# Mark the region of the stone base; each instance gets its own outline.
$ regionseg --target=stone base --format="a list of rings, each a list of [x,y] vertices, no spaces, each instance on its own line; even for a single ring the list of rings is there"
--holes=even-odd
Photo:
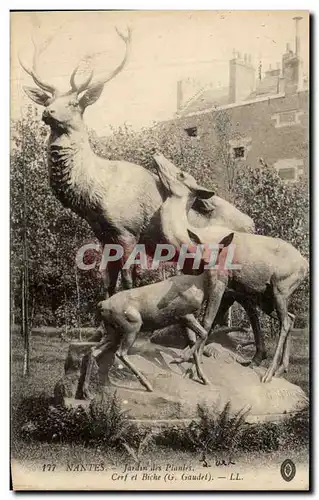
[[[205,347],[206,354],[203,358],[202,369],[210,381],[210,386],[205,386],[195,378],[189,378],[190,367],[195,369],[193,363],[171,364],[174,359],[180,356],[181,350],[177,348],[166,347],[146,341],[138,341],[130,351],[130,358],[135,365],[148,379],[153,387],[153,392],[147,392],[132,373],[116,359],[109,373],[109,391],[116,391],[122,402],[123,408],[127,410],[132,418],[141,421],[185,421],[197,417],[197,404],[204,404],[213,412],[219,413],[229,400],[234,412],[250,407],[247,422],[266,421],[276,421],[307,406],[308,400],[301,388],[288,382],[283,378],[275,378],[268,384],[261,383],[261,378],[266,369],[245,367],[238,363],[237,349],[233,350],[215,342]],[[81,399],[81,383],[83,383],[86,363],[85,354],[93,343],[75,343],[70,345],[65,375],[56,386],[55,395],[69,405],[90,404]],[[90,388],[90,393],[97,395],[106,389],[100,383],[101,374],[106,373],[105,362],[99,360],[100,373],[97,366],[93,371]]]

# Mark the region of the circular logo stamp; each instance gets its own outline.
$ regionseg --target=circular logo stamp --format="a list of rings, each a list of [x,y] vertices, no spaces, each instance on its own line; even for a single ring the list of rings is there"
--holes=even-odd
[[[291,459],[287,459],[281,464],[281,468],[280,469],[282,478],[286,481],[289,482],[295,477],[296,471],[296,467],[294,463]]]

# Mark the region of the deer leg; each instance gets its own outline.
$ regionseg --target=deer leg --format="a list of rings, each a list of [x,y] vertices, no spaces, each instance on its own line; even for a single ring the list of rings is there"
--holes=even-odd
[[[226,320],[226,316],[229,309],[234,303],[235,302],[235,298],[233,294],[228,290],[224,292],[224,294],[219,308],[213,323],[212,326],[213,327],[218,324],[219,325],[224,326],[228,326]]]
[[[176,359],[172,362],[177,364],[188,361],[194,355],[194,359],[198,377],[203,381],[204,385],[209,385],[209,381],[203,372],[200,366],[199,351],[202,345],[204,345],[208,335],[206,331],[200,324],[193,315],[185,315],[181,320],[182,324],[189,328],[194,332],[199,335],[199,339],[197,339],[195,343],[187,354],[184,352],[182,356]],[[193,339],[193,336],[190,337]]]
[[[133,275],[131,266],[128,263],[128,268],[124,268],[124,266],[127,262],[131,260],[130,257],[132,253],[136,247],[138,239],[138,237],[133,235],[128,232],[123,232],[118,239],[119,242],[122,246],[124,251],[123,256],[120,262],[122,285],[124,289],[133,289]]]
[[[109,280],[107,291],[107,296],[106,298],[110,297],[114,295],[117,283],[118,277],[120,270],[120,266],[118,262],[109,263],[107,270],[108,272],[108,282]]]
[[[195,351],[194,353],[194,357],[197,374],[198,378],[202,380],[204,385],[210,385],[210,381],[209,380],[205,375],[200,365],[200,356],[199,352]]]
[[[86,368],[85,380],[84,381],[82,388],[83,397],[86,399],[90,399],[89,386],[92,370],[94,363],[94,359],[92,351],[89,357]]]
[[[278,367],[274,374],[275,377],[280,377],[283,373],[287,373],[288,371],[289,362],[290,348],[290,336],[287,336],[284,345],[282,358],[280,366]]]
[[[256,309],[253,304],[249,301],[244,301],[242,304],[247,314],[252,327],[255,341],[256,351],[254,356],[250,363],[251,366],[259,366],[263,360],[267,358],[266,349],[263,334],[261,330],[258,314]]]
[[[205,310],[203,321],[203,327],[206,332],[209,332],[214,322],[220,308],[222,300],[227,284],[227,279],[220,280],[219,278],[216,282],[215,277],[211,276],[212,281],[209,285],[208,297]]]
[[[186,328],[186,332],[188,339],[188,345],[184,350],[184,352],[193,347],[196,343],[196,336],[195,332],[191,329],[187,327]],[[190,375],[188,376],[191,378],[193,378],[194,374],[193,369],[193,365],[191,365],[186,371],[184,376]]]
[[[128,352],[131,347],[134,343],[139,329],[130,332],[126,334],[119,349],[116,354],[119,359],[126,365],[137,378],[140,382],[146,389],[149,392],[153,392],[152,386],[145,376],[140,372],[138,370],[131,361],[128,356]]]
[[[107,299],[113,295],[114,295],[120,270],[120,265],[116,262],[109,262],[103,278],[104,283],[106,290],[106,294],[105,299]],[[98,326],[97,330],[103,337],[105,333],[105,327],[103,321],[101,321]],[[91,369],[92,371],[92,366]]]
[[[132,276],[132,287],[135,288],[136,286],[137,281],[138,277],[138,272],[137,265],[134,265],[132,269],[131,278]]]
[[[288,369],[289,361],[290,340],[286,341],[294,324],[295,316],[288,312],[287,304],[287,300],[300,284],[304,277],[304,275],[300,273],[300,270],[297,271],[285,279],[280,281],[280,287],[273,285],[273,289],[274,301],[276,310],[280,324],[280,335],[276,350],[272,363],[263,377],[261,382],[269,382],[272,378],[278,368],[277,374]],[[280,360],[280,366],[278,366]]]
[[[281,364],[277,370],[276,369],[275,376],[277,377],[281,376],[282,373],[286,373],[288,372],[290,351],[291,341],[290,334],[286,339],[284,346],[282,359]],[[292,313],[288,313],[291,324],[290,325],[289,332],[293,328],[295,317]]]
[[[262,382],[265,383],[270,382],[281,362],[284,354],[284,348],[286,341],[286,339],[289,334],[291,322],[287,309],[287,301],[285,296],[280,293],[278,289],[274,289],[274,296],[275,304],[278,316],[280,323],[280,334],[275,353],[271,364],[262,378]]]
[[[109,347],[109,343],[107,338],[103,337],[103,339],[99,342],[92,348],[91,349],[87,363],[85,377],[82,389],[83,395],[86,399],[90,399],[89,389],[89,385],[92,371],[93,367],[96,362],[96,358],[102,353],[103,353],[106,348]]]
[[[121,269],[121,274],[122,284],[124,289],[129,289],[133,288],[133,282],[132,271],[129,269]]]

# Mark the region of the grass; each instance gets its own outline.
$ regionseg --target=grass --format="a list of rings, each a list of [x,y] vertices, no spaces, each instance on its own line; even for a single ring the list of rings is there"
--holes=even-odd
[[[223,412],[217,418],[204,407],[198,407],[199,420],[183,428],[172,427],[155,436],[141,431],[130,424],[117,399],[102,402],[99,406],[91,406],[87,411],[53,407],[51,398],[55,384],[63,373],[63,367],[68,348],[68,344],[55,337],[39,335],[33,336],[31,346],[31,372],[29,377],[22,378],[23,343],[20,336],[12,334],[12,456],[34,460],[52,456],[65,458],[86,455],[97,461],[100,456],[113,460],[131,459],[138,462],[149,453],[149,449],[156,446],[156,455],[160,449],[169,453],[172,448],[179,453],[204,453],[221,452],[226,450],[239,453],[254,452],[272,453],[283,448],[289,449],[304,448],[308,442],[308,414],[304,412],[278,425],[270,423],[246,426],[242,414],[232,415],[230,406],[226,405]],[[309,386],[308,345],[307,332],[303,330],[295,330],[292,335],[291,370],[287,377],[290,381],[300,385],[308,395]],[[274,342],[268,342],[269,358],[272,354]]]
[[[32,336],[57,337],[65,333],[65,327],[43,326],[41,327],[32,327]],[[95,333],[96,328],[92,327],[84,327],[78,328],[70,327],[67,331],[68,337],[74,339],[78,339],[80,334],[81,334],[84,339],[86,339]],[[21,330],[21,325],[14,325],[12,328],[12,334],[19,334]]]
[[[308,328],[304,329],[294,329],[291,333],[291,342],[290,357],[289,370],[285,377],[290,382],[299,386],[303,389],[307,396],[309,396],[309,333]],[[275,352],[275,347],[276,343],[275,339],[268,339],[266,343],[268,358],[267,364]]]

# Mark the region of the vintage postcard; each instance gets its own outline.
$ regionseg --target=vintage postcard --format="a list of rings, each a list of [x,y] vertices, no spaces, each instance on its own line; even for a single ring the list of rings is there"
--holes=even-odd
[[[309,12],[298,11],[12,11],[11,16],[11,470],[13,490],[113,490],[306,491],[310,489],[309,362]]]

